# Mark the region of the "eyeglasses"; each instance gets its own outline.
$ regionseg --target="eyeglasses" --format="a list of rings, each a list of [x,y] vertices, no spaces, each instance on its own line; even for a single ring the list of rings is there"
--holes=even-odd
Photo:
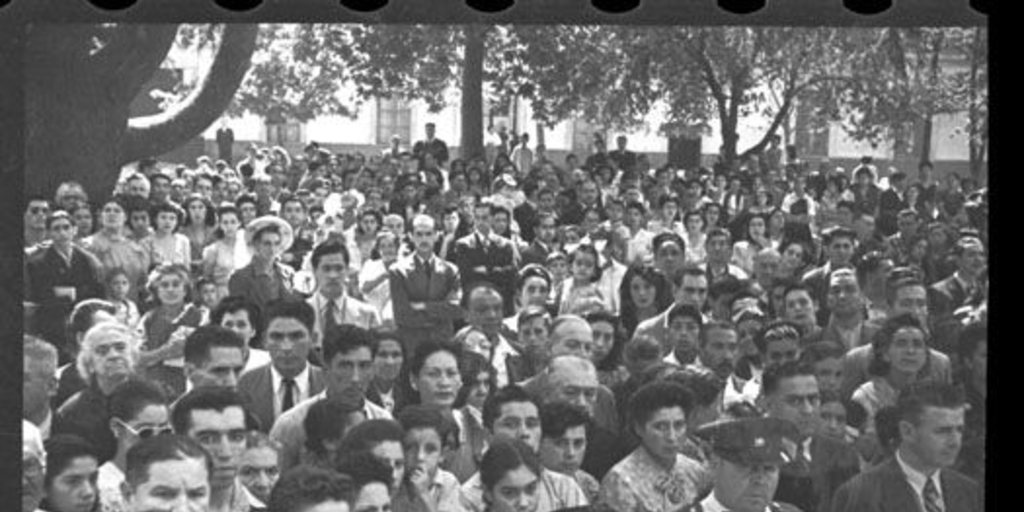
[[[122,421],[118,420],[118,423],[130,433],[140,439],[146,439],[157,436],[172,434],[173,430],[171,426],[167,425],[158,426],[154,427],[148,426],[136,429]]]

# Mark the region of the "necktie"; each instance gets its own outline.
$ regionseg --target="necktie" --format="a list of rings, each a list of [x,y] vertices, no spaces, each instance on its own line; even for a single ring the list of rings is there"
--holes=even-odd
[[[427,279],[428,283],[431,277],[431,267],[427,261],[422,259],[418,259],[419,265]]]
[[[339,326],[336,315],[337,302],[334,298],[328,301],[323,313],[323,336],[327,336],[328,333],[336,330]]]
[[[943,512],[943,508],[940,504],[940,496],[932,478],[928,478],[923,489],[923,499],[925,512]]]
[[[804,443],[798,443],[797,445],[796,458],[795,463],[798,474],[805,475],[809,473],[810,469],[810,465]]]
[[[292,408],[295,403],[295,398],[296,384],[294,379],[288,378],[282,379],[284,393],[281,410],[282,414]]]

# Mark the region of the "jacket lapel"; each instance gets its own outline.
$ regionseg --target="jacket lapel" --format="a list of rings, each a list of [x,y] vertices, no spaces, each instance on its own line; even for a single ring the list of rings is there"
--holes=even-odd
[[[894,456],[881,469],[884,475],[881,481],[882,489],[883,505],[887,511],[898,512],[921,511],[920,505],[912,489]]]

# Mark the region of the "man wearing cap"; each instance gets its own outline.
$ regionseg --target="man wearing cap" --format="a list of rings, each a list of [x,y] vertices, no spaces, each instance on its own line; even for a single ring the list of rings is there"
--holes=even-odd
[[[793,459],[781,467],[775,497],[795,505],[805,512],[827,512],[835,490],[847,480],[859,472],[860,464],[856,451],[850,445],[820,433],[821,426],[820,393],[814,366],[792,361],[767,368],[762,377],[762,391],[758,402],[767,412],[767,416],[792,422],[797,428],[796,436],[791,439],[797,444]]]
[[[293,289],[294,270],[278,261],[279,256],[293,244],[293,231],[290,225],[279,217],[268,215],[253,220],[246,228],[246,241],[252,252],[252,259],[249,264],[233,272],[228,282],[229,294],[246,297],[263,309],[270,300],[298,298]]]
[[[713,453],[710,466],[713,473],[713,488],[710,494],[701,501],[684,508],[682,512],[800,512],[794,505],[772,501],[778,482],[781,466],[791,459],[791,447],[797,435],[796,428],[791,422],[775,418],[751,417],[714,422],[698,430],[697,435],[708,442]]]

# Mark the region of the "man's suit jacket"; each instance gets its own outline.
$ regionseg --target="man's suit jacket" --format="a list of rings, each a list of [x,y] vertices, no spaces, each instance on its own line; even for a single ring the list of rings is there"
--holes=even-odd
[[[450,340],[454,332],[453,321],[462,317],[463,312],[460,305],[462,290],[459,270],[452,264],[434,256],[429,276],[424,269],[417,265],[415,255],[399,259],[393,264],[389,272],[389,279],[395,323],[407,349],[415,346],[418,342],[429,339],[444,341]],[[413,310],[411,304],[423,301],[427,307],[423,310]]]
[[[66,320],[75,303],[88,299],[102,296],[103,289],[99,277],[96,258],[79,247],[73,246],[70,266],[51,244],[50,246],[38,248],[26,256],[25,269],[26,280],[25,285],[26,300],[40,305],[33,317],[32,325],[27,330],[38,334],[61,350],[61,362],[65,361],[77,350],[68,345],[74,340],[66,340],[65,327]],[[54,293],[57,287],[74,288],[75,299],[59,297]]]
[[[911,512],[921,510],[918,498],[894,456],[887,461],[853,478],[836,491],[831,508],[831,512]],[[984,509],[982,492],[975,482],[957,472],[950,469],[943,469],[940,474],[944,512],[980,512]]]
[[[538,209],[529,202],[525,202],[513,209],[513,218],[519,226],[520,237],[528,243],[534,240],[537,221]]]
[[[344,310],[341,315],[341,324],[355,325],[364,329],[371,330],[379,329],[382,324],[379,312],[369,304],[349,296],[337,299],[339,304],[344,304]],[[322,346],[325,321],[324,314],[329,300],[318,293],[315,293],[305,301],[313,308],[315,313],[314,336],[319,346]]]
[[[879,324],[870,323],[865,320],[862,324],[860,336],[853,346],[850,347],[846,346],[843,339],[834,323],[830,322],[824,328],[819,330],[813,335],[808,336],[803,339],[804,346],[823,341],[830,341],[842,347],[846,350],[851,350],[857,347],[871,344],[875,334],[880,330]]]
[[[968,297],[968,292],[954,275],[942,280],[930,286],[927,290],[928,294],[929,314],[935,318],[941,318],[952,314],[955,310],[961,306]]]
[[[240,377],[237,388],[249,411],[259,419],[261,432],[269,432],[276,419],[274,412],[274,397],[273,380],[270,363],[247,372]],[[322,392],[325,386],[323,371],[319,368],[309,365],[309,387],[308,396],[312,397]]]
[[[230,295],[245,297],[254,302],[264,311],[268,302],[277,299],[296,299],[299,295],[295,293],[292,286],[294,271],[286,265],[274,262],[274,271],[279,279],[276,289],[271,290],[262,285],[262,281],[253,263],[236,270],[231,274],[228,285]]]
[[[477,231],[457,240],[454,253],[455,261],[462,279],[463,293],[468,292],[470,286],[479,281],[487,281],[495,285],[504,298],[504,315],[508,316],[514,313],[514,303],[515,283],[517,268],[515,264],[512,241],[489,232],[486,246],[481,243],[481,236]]]
[[[806,473],[802,473],[794,462],[781,467],[779,481],[774,500],[795,505],[806,512],[828,512],[833,494],[844,483],[860,472],[858,455],[851,446],[825,436],[817,435],[812,438],[810,446],[810,464]],[[810,485],[805,489],[800,488],[800,477],[809,477]]]
[[[520,267],[524,266],[528,264],[534,263],[546,266],[546,260],[551,251],[555,247],[550,247],[546,248],[535,239],[528,247],[521,252],[521,258]]]
[[[860,385],[869,380],[868,367],[873,356],[873,349],[871,343],[853,349],[847,352],[843,359],[842,378],[842,383],[840,387],[840,397],[849,398]],[[927,368],[927,374],[925,378],[936,382],[951,383],[952,379],[951,361],[948,356],[934,349],[929,349],[930,356]]]

